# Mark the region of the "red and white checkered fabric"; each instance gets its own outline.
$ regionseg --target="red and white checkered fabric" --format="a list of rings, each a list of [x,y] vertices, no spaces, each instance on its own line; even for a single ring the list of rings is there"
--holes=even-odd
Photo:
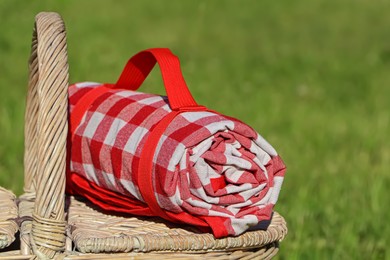
[[[209,226],[217,238],[229,235],[238,235],[251,228],[259,228],[271,218],[274,205],[277,201],[284,176],[285,166],[275,150],[268,142],[249,126],[235,119],[210,111],[182,112],[173,119],[159,140],[153,159],[152,179],[154,194],[160,208],[169,214],[169,220],[205,227]],[[84,195],[107,209],[144,215],[157,215],[147,209],[140,191],[138,168],[141,152],[151,130],[159,121],[171,111],[167,98],[162,96],[127,90],[111,89],[98,97],[89,108],[76,128],[71,144],[70,170],[67,174],[75,176],[68,179],[68,186],[72,193]],[[81,98],[103,84],[86,82],[72,85],[69,89],[70,113]],[[88,182],[88,185],[80,184],[82,180]],[[113,193],[117,199],[111,199]]]

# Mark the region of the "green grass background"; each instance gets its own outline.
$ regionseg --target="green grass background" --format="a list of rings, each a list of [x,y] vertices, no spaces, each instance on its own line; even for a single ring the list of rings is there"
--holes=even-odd
[[[87,80],[109,82],[116,81],[127,58],[140,50],[151,47],[169,47],[181,58],[183,72],[190,88],[198,102],[223,113],[240,118],[255,128],[278,150],[288,167],[284,185],[276,209],[284,215],[289,224],[289,234],[281,246],[279,259],[390,259],[390,209],[390,176],[389,172],[390,156],[389,128],[390,95],[390,2],[377,0],[213,1],[78,1],[36,1],[0,0],[0,184],[21,194],[23,183],[23,135],[24,105],[28,72],[27,67],[34,15],[40,11],[49,10],[60,12],[66,22],[68,34],[68,46],[71,82]],[[142,90],[146,92],[163,93],[159,72],[154,71]]]

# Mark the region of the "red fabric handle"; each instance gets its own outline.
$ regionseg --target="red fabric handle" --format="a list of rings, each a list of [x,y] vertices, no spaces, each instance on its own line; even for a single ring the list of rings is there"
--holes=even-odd
[[[182,108],[195,107],[199,107],[190,92],[182,75],[179,59],[167,48],[152,48],[140,52],[129,59],[123,71],[115,85],[114,88],[118,88],[134,90],[138,89],[149,74],[157,62],[160,68],[164,84],[170,105],[172,110],[178,110]]]

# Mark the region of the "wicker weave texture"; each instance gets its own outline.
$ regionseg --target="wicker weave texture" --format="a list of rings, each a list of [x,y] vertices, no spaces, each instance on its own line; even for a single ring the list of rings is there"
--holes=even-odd
[[[0,260],[31,260],[36,259],[36,256],[32,255],[24,255],[18,250],[12,250],[14,251],[9,251],[1,252],[0,255]]]
[[[72,197],[70,202],[69,213],[70,236],[75,243],[78,250],[85,253],[120,252],[127,252],[176,251],[181,252],[185,251],[190,252],[225,251],[239,250],[241,249],[248,250],[254,248],[259,248],[276,241],[281,241],[287,233],[287,228],[284,219],[276,211],[269,227],[266,231],[249,231],[237,237],[229,237],[221,239],[215,239],[212,234],[206,233],[201,233],[190,227],[182,228],[177,225],[170,224],[163,220],[157,219],[129,217],[125,218],[101,213],[86,203]]]
[[[240,250],[228,252],[220,252],[198,253],[163,253],[132,253],[110,254],[80,254],[68,255],[63,259],[76,260],[105,259],[118,259],[122,260],[126,259],[137,260],[149,260],[147,259],[166,260],[173,259],[177,260],[194,259],[230,260],[234,260],[238,259],[243,260],[266,259],[270,259],[275,256],[278,251],[278,247],[276,242],[271,244],[266,247],[261,248],[255,251],[242,251]]]
[[[0,249],[4,248],[10,245],[15,239],[15,234],[18,230],[18,225],[16,221],[18,214],[17,206],[15,202],[15,195],[11,192],[1,187],[0,188]]]

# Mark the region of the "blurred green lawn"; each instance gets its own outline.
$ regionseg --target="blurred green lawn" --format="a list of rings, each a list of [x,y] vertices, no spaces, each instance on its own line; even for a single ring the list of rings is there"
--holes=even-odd
[[[276,209],[284,215],[289,224],[289,234],[281,246],[280,259],[390,259],[390,224],[390,191],[390,143],[388,138],[390,131],[390,2],[369,0],[275,1],[96,1],[37,1],[1,0],[0,8],[0,184],[21,194],[23,182],[23,134],[24,106],[27,78],[27,67],[34,15],[43,10],[53,10],[61,13],[67,25],[71,83],[86,80],[109,82],[116,81],[127,58],[142,49],[153,47],[169,47],[181,58],[183,71],[188,84],[198,102],[223,113],[237,117],[253,126],[278,150],[288,167],[286,178]],[[155,71],[142,90],[146,92],[163,93],[159,73]]]

